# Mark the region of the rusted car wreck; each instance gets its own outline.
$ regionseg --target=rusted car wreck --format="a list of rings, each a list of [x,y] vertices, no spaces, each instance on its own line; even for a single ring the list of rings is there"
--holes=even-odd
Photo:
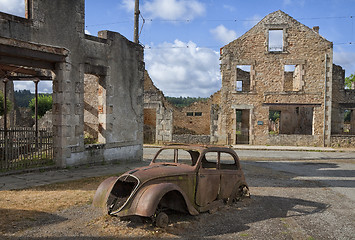
[[[240,199],[241,197],[249,195],[249,190],[245,180],[244,174],[241,168],[238,157],[234,150],[226,147],[191,145],[169,145],[160,149],[151,162],[149,166],[137,168],[129,171],[118,177],[110,177],[100,184],[95,194],[93,204],[95,206],[101,207],[109,214],[121,217],[134,215],[151,218],[158,227],[165,227],[168,223],[168,219],[167,210],[174,210],[188,213],[192,215],[196,215],[202,212],[214,210],[223,203],[229,204]]]

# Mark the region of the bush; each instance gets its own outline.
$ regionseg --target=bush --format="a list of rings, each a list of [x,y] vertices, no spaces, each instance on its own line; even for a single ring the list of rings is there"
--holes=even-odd
[[[40,118],[43,116],[44,116],[47,111],[52,109],[52,96],[50,95],[39,95],[38,98],[38,118]],[[35,98],[32,98],[30,102],[29,101],[29,106],[33,113],[33,117],[35,114]]]
[[[5,112],[4,105],[4,95],[2,91],[0,91],[0,116],[3,116]],[[7,100],[7,110],[9,113],[10,109],[11,111],[12,105],[11,101]]]

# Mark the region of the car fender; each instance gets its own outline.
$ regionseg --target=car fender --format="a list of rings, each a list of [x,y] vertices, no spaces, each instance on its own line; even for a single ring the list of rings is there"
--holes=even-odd
[[[186,195],[181,188],[176,185],[172,183],[162,183],[158,184],[154,184],[146,186],[140,189],[134,199],[131,206],[131,210],[137,215],[142,216],[149,217],[153,216],[161,199],[162,199],[165,194],[172,191],[178,191],[182,196],[184,200],[187,207],[188,212],[192,215],[197,215],[198,212],[193,206]]]

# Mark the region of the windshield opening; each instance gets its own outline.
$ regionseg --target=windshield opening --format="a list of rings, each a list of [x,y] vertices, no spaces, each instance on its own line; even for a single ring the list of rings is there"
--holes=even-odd
[[[166,162],[169,163],[180,163],[189,165],[193,166],[196,164],[199,154],[199,152],[191,150],[177,149],[162,149],[162,150],[158,152],[156,156],[153,160],[154,163]]]

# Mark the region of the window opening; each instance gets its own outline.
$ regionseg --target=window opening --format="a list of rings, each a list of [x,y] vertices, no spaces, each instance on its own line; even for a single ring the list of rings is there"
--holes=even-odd
[[[220,169],[221,169],[237,170],[238,169],[238,165],[237,167],[234,157],[231,154],[222,152],[220,154]]]
[[[215,169],[217,169],[218,155],[218,153],[216,152],[207,152],[202,159],[202,168]]]
[[[92,144],[105,143],[105,140],[103,132],[104,131],[103,120],[104,115],[106,114],[105,103],[106,90],[102,82],[98,76],[90,74],[85,74],[84,81],[84,144]]]
[[[236,74],[236,91],[239,92],[246,92],[250,91],[251,73],[250,75],[251,69],[251,65],[237,65]]]
[[[301,91],[303,86],[302,79],[301,65],[284,65],[284,85],[283,87],[284,91]]]
[[[309,135],[313,134],[313,115],[314,108],[306,106],[293,106],[287,105],[289,106],[280,106],[276,108],[269,110],[269,134],[290,134]]]
[[[268,51],[271,52],[282,52],[283,50],[283,30],[269,30],[268,48]]]
[[[187,112],[186,115],[189,116],[202,116],[202,112]]]
[[[355,119],[353,119],[354,114],[354,110],[350,109],[345,109],[344,112],[344,117],[343,132],[347,134],[355,134],[355,124],[353,123],[352,125],[352,121],[353,122],[355,122]]]
[[[195,165],[198,157],[200,155],[196,152],[192,151],[188,151],[181,149],[163,149],[163,150],[159,152],[154,160],[154,162],[158,163],[162,162],[177,163],[182,163],[190,165]]]
[[[9,3],[4,3],[0,4],[0,11],[9,14],[14,15],[19,17],[28,18],[27,15],[26,11],[28,11],[28,9],[27,5],[29,1],[30,0],[12,0],[10,1],[6,1]]]

